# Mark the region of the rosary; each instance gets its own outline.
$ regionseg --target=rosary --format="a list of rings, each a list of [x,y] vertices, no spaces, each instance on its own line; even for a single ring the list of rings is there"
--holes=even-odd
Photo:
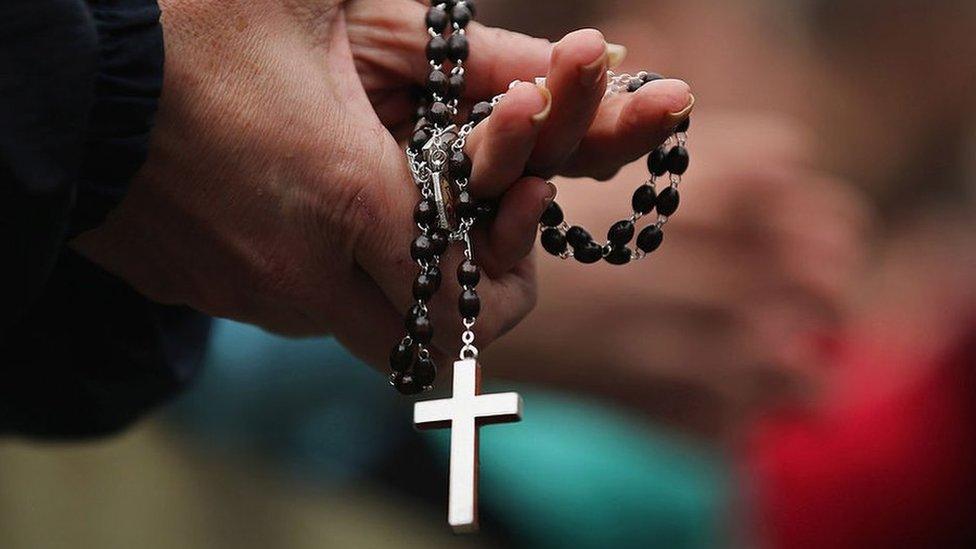
[[[483,424],[519,421],[522,411],[522,398],[516,393],[480,394],[481,373],[473,328],[482,306],[476,288],[482,274],[475,260],[469,232],[474,225],[491,217],[492,207],[475,201],[468,190],[473,163],[464,151],[466,139],[477,124],[488,118],[504,94],[474,105],[464,125],[455,124],[465,83],[465,67],[470,49],[465,30],[476,12],[473,0],[433,0],[425,20],[430,39],[425,52],[431,68],[426,84],[426,100],[418,110],[418,121],[406,151],[411,171],[421,196],[413,215],[420,233],[411,244],[411,256],[420,269],[412,287],[415,302],[405,317],[407,335],[392,348],[390,382],[401,394],[412,395],[432,389],[437,369],[428,347],[434,334],[427,305],[441,284],[440,259],[453,241],[462,243],[464,258],[456,272],[461,291],[458,304],[463,330],[459,360],[454,363],[452,398],[416,402],[413,423],[420,429],[451,427],[450,474],[448,521],[456,533],[477,531],[478,427]],[[540,219],[541,245],[549,253],[563,259],[573,258],[587,265],[602,260],[618,266],[641,259],[663,244],[663,227],[679,205],[678,187],[690,161],[686,142],[689,119],[678,124],[666,143],[650,152],[647,161],[650,177],[632,194],[632,215],[610,226],[605,244],[598,244],[584,228],[567,224],[560,206],[552,201]],[[606,96],[632,92],[662,76],[642,71],[635,75],[608,73]],[[656,210],[656,219],[637,234],[635,250],[628,246],[636,234],[636,222]],[[657,180],[667,173],[668,185],[657,192]],[[449,61],[452,66],[448,72],[444,64]]]

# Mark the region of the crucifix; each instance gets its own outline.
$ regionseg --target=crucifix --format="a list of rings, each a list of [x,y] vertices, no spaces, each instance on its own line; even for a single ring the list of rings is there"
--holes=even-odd
[[[418,429],[451,428],[449,495],[448,522],[456,533],[476,532],[478,528],[477,497],[478,491],[478,428],[483,424],[513,422],[521,420],[522,398],[516,393],[480,394],[480,366],[475,359],[465,359],[454,362],[452,398],[424,401],[414,404],[414,423]]]

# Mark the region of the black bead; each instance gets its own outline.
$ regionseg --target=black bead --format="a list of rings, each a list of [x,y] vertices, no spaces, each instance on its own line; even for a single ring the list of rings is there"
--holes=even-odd
[[[574,247],[574,258],[581,263],[590,264],[597,262],[603,257],[603,247],[591,240],[580,247]]]
[[[437,101],[431,104],[428,109],[428,114],[426,118],[430,120],[434,124],[438,126],[446,126],[449,120],[450,120],[451,112],[448,106],[442,102]]]
[[[443,229],[438,228],[432,231],[429,236],[432,251],[434,255],[439,256],[443,255],[446,251],[449,244],[449,234]]]
[[[434,277],[427,273],[421,272],[414,281],[413,288],[413,297],[419,301],[428,301],[438,289],[440,280],[436,277]]]
[[[427,27],[434,30],[437,34],[443,32],[446,28],[449,21],[447,12],[439,7],[433,7],[428,10],[425,20]]]
[[[447,57],[448,51],[448,42],[442,36],[436,36],[431,38],[426,47],[426,53],[427,59],[437,64],[443,63]]]
[[[391,382],[398,392],[405,395],[414,395],[420,393],[422,390],[422,386],[418,383],[416,381],[411,374],[400,372],[395,372],[391,377]]]
[[[656,176],[660,176],[667,172],[667,168],[666,153],[662,147],[658,147],[651,152],[648,157],[647,160],[648,169],[650,173]]]
[[[393,347],[390,356],[390,365],[392,370],[398,372],[405,372],[411,367],[414,357],[414,349],[413,345],[405,345],[402,341]]]
[[[483,102],[476,103],[473,107],[469,119],[473,124],[477,124],[486,118],[491,115],[493,108],[490,102],[481,101]]]
[[[451,9],[451,20],[460,28],[465,28],[471,20],[473,15],[469,7],[464,4],[459,4]]]
[[[435,265],[430,265],[427,271],[427,275],[433,280],[436,287],[439,288],[441,283],[442,277],[441,271],[439,267]]]
[[[669,216],[673,214],[679,206],[680,198],[679,194],[676,188],[669,186],[661,191],[658,196],[657,210],[660,215]]]
[[[643,86],[645,82],[642,80],[637,78],[633,78],[628,84],[627,91],[632,93],[635,92]]]
[[[490,221],[494,217],[495,209],[492,204],[484,201],[476,203],[476,220],[480,222],[485,222]]]
[[[415,113],[415,119],[419,121],[420,120],[424,119],[427,113],[427,104],[422,104],[418,106],[418,107]]]
[[[680,123],[675,127],[675,133],[680,133],[687,132],[690,127],[690,116]]]
[[[609,263],[616,265],[623,265],[629,263],[632,257],[632,253],[629,247],[625,246],[621,246],[619,247],[613,247],[609,253],[605,256],[605,260]]]
[[[405,324],[408,332],[412,339],[417,342],[425,345],[431,341],[433,334],[433,330],[429,316],[421,312],[418,307],[413,307],[407,316]]]
[[[464,93],[466,85],[464,76],[460,74],[453,74],[449,77],[448,84],[448,93],[450,97],[460,99]]]
[[[567,247],[566,237],[562,232],[555,228],[548,228],[544,230],[543,229],[540,240],[544,249],[551,254],[557,256],[566,251]]]
[[[611,226],[608,232],[608,239],[611,244],[615,246],[622,246],[630,242],[635,233],[634,223],[629,220],[621,220]]]
[[[572,226],[566,233],[566,240],[574,249],[582,247],[593,241],[591,235],[583,228],[579,226]]]
[[[540,224],[547,227],[555,227],[564,222],[564,214],[560,206],[554,201],[549,204],[540,219]]]
[[[636,189],[632,197],[632,207],[634,211],[643,214],[648,214],[653,210],[656,204],[657,198],[655,189],[650,185],[645,184]]]
[[[448,159],[448,165],[450,173],[455,179],[468,178],[471,176],[472,164],[470,157],[460,150],[453,149]]]
[[[432,134],[426,129],[422,128],[414,132],[410,141],[410,147],[415,151],[420,151],[432,137]]]
[[[451,35],[447,43],[447,47],[448,57],[455,63],[467,60],[469,53],[469,46],[468,41],[465,35],[456,33]]]
[[[471,13],[473,17],[477,15],[475,0],[464,0],[464,3],[467,7]],[[457,3],[457,0],[454,1]]]
[[[460,191],[456,197],[455,204],[457,215],[462,218],[474,218],[477,214],[477,209],[474,199],[468,191]]]
[[[443,71],[434,69],[429,72],[426,83],[426,89],[431,98],[435,95],[442,97],[444,97],[448,90],[448,78]]]
[[[457,4],[459,0],[435,0],[431,3],[435,5],[443,4],[445,5],[445,9],[449,10]]]
[[[423,129],[428,129],[429,132],[430,122],[425,117],[417,120],[414,127],[414,132]]]
[[[411,245],[411,256],[416,261],[426,261],[431,259],[434,254],[433,247],[433,243],[427,235],[421,234],[415,238]]]
[[[682,146],[678,145],[673,147],[672,147],[668,154],[667,159],[668,171],[675,175],[683,175],[689,166],[689,154],[687,149]]]
[[[645,83],[663,79],[664,77],[659,74],[655,73],[647,73],[642,79]]]
[[[436,204],[432,199],[421,199],[416,206],[414,213],[414,221],[419,224],[424,225],[431,225],[437,218],[438,214]]]
[[[459,295],[459,310],[462,318],[476,318],[480,312],[480,298],[475,290],[471,289],[466,289]]]
[[[430,387],[436,379],[437,370],[434,361],[428,357],[419,357],[415,363],[414,362],[412,376],[415,382],[423,388]]]
[[[662,230],[656,225],[650,225],[642,230],[638,236],[636,244],[639,249],[646,253],[650,253],[656,250],[662,243],[664,235]]]
[[[470,260],[465,260],[458,266],[457,273],[458,282],[463,286],[474,287],[479,283],[481,277],[480,268]]]

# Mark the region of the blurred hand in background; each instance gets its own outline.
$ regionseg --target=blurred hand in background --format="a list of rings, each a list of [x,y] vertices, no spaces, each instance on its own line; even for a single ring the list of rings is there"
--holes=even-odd
[[[782,118],[759,115],[705,115],[695,117],[689,139],[693,167],[682,182],[682,206],[665,228],[665,244],[639,264],[617,267],[601,264],[583,267],[548,257],[540,264],[540,302],[537,310],[493,351],[498,369],[516,363],[520,369],[510,374],[601,395],[647,412],[654,418],[714,437],[730,430],[757,408],[816,386],[822,364],[817,335],[834,330],[843,316],[862,265],[870,214],[861,196],[848,185],[818,171],[810,137],[798,126]],[[647,174],[640,164],[629,166],[609,183],[558,182],[568,222],[595,229],[608,226],[627,212],[632,190]]]

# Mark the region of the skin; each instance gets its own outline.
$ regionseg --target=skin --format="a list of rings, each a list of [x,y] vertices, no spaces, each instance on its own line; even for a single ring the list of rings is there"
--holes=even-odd
[[[390,345],[404,334],[402,315],[412,301],[410,288],[416,269],[408,254],[416,231],[411,214],[418,197],[399,144],[416,106],[413,92],[426,76],[424,6],[408,0],[243,0],[233,3],[196,0],[161,1],[167,56],[164,89],[148,158],[126,197],[102,227],[79,237],[73,244],[78,250],[155,301],[188,305],[209,314],[251,322],[278,332],[298,335],[332,333],[352,351],[374,365],[384,364]],[[476,257],[486,272],[478,288],[484,311],[475,330],[483,346],[515,325],[534,306],[536,289],[531,253],[537,219],[554,192],[538,175],[565,173],[607,176],[663,140],[692,100],[686,83],[662,80],[639,94],[601,105],[603,78],[581,78],[584,70],[603,72],[609,60],[603,35],[591,29],[572,33],[557,44],[474,24],[469,29],[472,54],[468,62],[468,103],[502,92],[511,80],[549,74],[548,90],[519,84],[469,138],[468,151],[475,165],[471,186],[476,195],[501,201],[496,221],[475,235]],[[459,336],[453,276],[457,252],[444,258],[445,284],[431,304],[437,350],[456,350]]]

